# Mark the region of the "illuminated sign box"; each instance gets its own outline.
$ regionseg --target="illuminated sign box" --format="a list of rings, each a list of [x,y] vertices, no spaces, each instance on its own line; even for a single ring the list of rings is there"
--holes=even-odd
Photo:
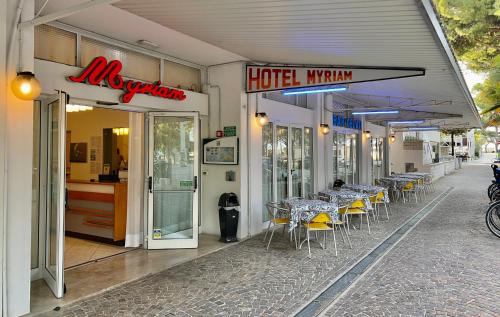
[[[360,130],[362,129],[362,121],[360,120],[347,117],[340,115],[333,114],[332,117],[332,125],[335,126],[353,129]]]

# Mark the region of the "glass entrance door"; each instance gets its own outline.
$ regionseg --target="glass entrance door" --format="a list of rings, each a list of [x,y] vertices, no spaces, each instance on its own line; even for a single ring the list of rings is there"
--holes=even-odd
[[[46,195],[46,235],[45,258],[43,272],[43,277],[54,294],[58,299],[64,296],[64,223],[65,201],[65,159],[66,115],[66,94],[62,92],[48,104],[47,166]]]
[[[148,171],[149,175],[148,220],[148,240],[147,245],[148,249],[175,248],[196,248],[198,244],[198,182],[199,160],[198,154],[199,144],[199,119],[197,113],[149,113],[149,160]]]
[[[291,189],[291,197],[303,197],[303,185],[302,181],[303,167],[303,128],[291,127],[290,143],[291,145],[290,151],[291,153],[291,168],[290,172],[291,176],[291,183],[290,181]]]

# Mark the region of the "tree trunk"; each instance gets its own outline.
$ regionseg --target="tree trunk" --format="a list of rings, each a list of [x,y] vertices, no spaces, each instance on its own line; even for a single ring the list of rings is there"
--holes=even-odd
[[[455,146],[454,137],[454,133],[451,133],[451,155],[454,156],[455,154],[454,148]]]

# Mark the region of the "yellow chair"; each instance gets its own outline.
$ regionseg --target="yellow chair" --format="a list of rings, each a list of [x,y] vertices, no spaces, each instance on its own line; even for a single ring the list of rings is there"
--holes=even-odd
[[[365,214],[367,223],[369,234],[371,234],[371,232],[369,220],[369,215],[367,211],[366,212],[367,208],[363,199],[359,199],[361,200],[354,201],[349,207],[339,211],[339,213],[343,215],[345,219],[348,229],[348,233],[350,233],[349,224],[349,216],[358,215],[360,216],[360,229],[362,229],[362,222],[363,214],[364,216]]]
[[[283,226],[283,231],[289,225],[290,221],[289,215],[290,213],[288,209],[283,207],[280,207],[278,203],[274,202],[270,202],[266,204],[266,206],[270,218],[269,221],[269,225],[263,240],[265,242],[268,234],[271,229],[272,224],[272,229],[270,238],[268,242],[266,250],[268,250],[276,228],[278,226]],[[295,235],[295,228],[292,233]],[[296,241],[296,235],[295,238]]]
[[[378,191],[377,195],[370,196],[370,201],[374,208],[376,214],[377,222],[379,218],[379,217],[380,209],[379,211],[379,206],[383,204],[385,209],[386,215],[387,220],[389,220],[389,214],[387,204],[385,200],[385,195],[383,191],[379,192]]]
[[[417,192],[417,190],[413,182],[407,182],[402,189],[403,203],[406,203],[406,193],[408,196],[408,202],[410,202],[410,196],[413,192],[415,199],[415,203],[418,203]]]
[[[322,212],[315,216],[308,222],[303,223],[303,227],[305,228],[306,232],[306,236],[305,240],[300,243],[299,248],[301,248],[302,244],[307,241],[308,247],[308,253],[309,253],[308,257],[311,258],[310,241],[310,237],[309,233],[312,231],[316,232],[323,231],[324,233],[323,246],[320,242],[320,246],[324,249],[326,248],[326,234],[329,230],[333,233],[333,237],[335,249],[335,254],[337,257],[337,250],[335,232],[335,226],[330,216],[327,212]],[[299,235],[300,238],[300,232]]]

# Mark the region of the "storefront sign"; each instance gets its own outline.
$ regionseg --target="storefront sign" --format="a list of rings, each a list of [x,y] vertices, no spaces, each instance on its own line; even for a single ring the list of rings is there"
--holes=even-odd
[[[347,128],[361,130],[362,128],[362,124],[361,120],[359,120],[351,118],[346,118],[340,115],[333,114],[332,117],[332,125]]]
[[[246,65],[246,93],[279,90],[294,88],[318,86],[365,82],[408,77],[421,76],[425,75],[425,69],[421,68],[379,67],[320,67],[284,66],[262,66]]]
[[[119,74],[122,68],[121,62],[117,60],[113,60],[108,63],[105,57],[100,56],[95,58],[78,76],[69,76],[68,80],[79,83],[86,83],[92,85],[99,85],[104,81],[109,88],[123,90],[125,93],[121,95],[120,99],[122,103],[128,103],[131,101],[135,94],[146,94],[157,97],[182,101],[186,99],[186,96],[182,90],[162,86],[160,81],[153,83],[148,83],[132,80],[124,80],[122,76]]]

